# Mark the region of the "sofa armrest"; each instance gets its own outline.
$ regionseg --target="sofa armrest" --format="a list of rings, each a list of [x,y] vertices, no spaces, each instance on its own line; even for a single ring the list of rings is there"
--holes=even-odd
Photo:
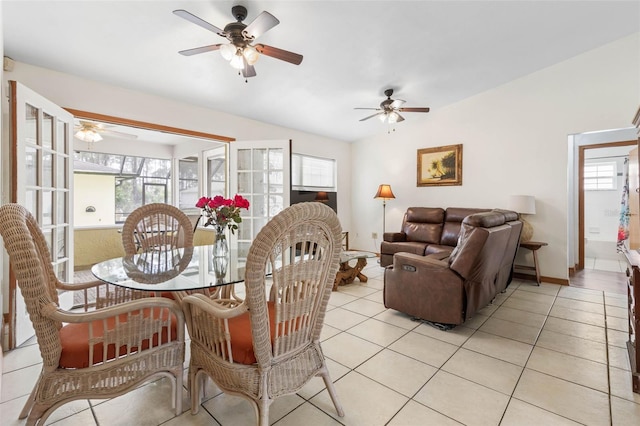
[[[402,232],[385,232],[383,235],[383,241],[390,242],[405,242],[406,240],[406,234]]]
[[[448,260],[443,260],[434,255],[424,256],[418,255],[411,253],[407,253],[401,252],[394,255],[393,267],[413,272],[412,268],[419,269],[425,268],[430,269],[440,269],[449,268]]]

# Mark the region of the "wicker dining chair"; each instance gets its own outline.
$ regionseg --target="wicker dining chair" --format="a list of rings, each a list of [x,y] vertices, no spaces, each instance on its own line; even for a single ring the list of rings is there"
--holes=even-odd
[[[192,414],[197,413],[201,398],[200,389],[207,375],[224,391],[244,397],[253,403],[258,425],[267,425],[270,405],[275,398],[297,392],[314,376],[321,376],[339,416],[344,416],[325,362],[319,339],[328,302],[339,263],[341,244],[341,226],[332,209],[320,203],[310,202],[296,204],[285,209],[268,222],[258,234],[251,246],[247,257],[245,278],[246,296],[244,302],[233,299],[211,299],[199,294],[187,296],[183,300],[183,308],[191,341],[189,376]],[[268,290],[267,281],[273,282]]]
[[[111,398],[124,394],[153,377],[166,376],[173,379],[173,404],[177,414],[181,414],[184,352],[184,318],[180,306],[174,301],[163,298],[145,298],[89,311],[71,312],[60,309],[57,292],[83,290],[102,282],[78,284],[62,283],[56,277],[51,264],[52,258],[44,237],[34,218],[24,207],[17,204],[7,204],[0,207],[0,231],[19,287],[34,329],[43,362],[42,371],[20,415],[20,419],[27,417],[27,425],[42,425],[55,409],[73,400]]]
[[[166,250],[193,246],[194,231],[192,223],[188,216],[175,206],[162,203],[152,203],[140,207],[134,210],[126,219],[122,230],[122,238],[125,254],[130,255],[155,248]]]

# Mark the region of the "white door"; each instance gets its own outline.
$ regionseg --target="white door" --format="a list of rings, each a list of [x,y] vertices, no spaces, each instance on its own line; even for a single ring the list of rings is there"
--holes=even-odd
[[[73,270],[73,253],[72,200],[71,191],[73,179],[72,139],[73,117],[70,113],[17,82],[10,80],[11,100],[11,113],[10,176],[10,201],[23,205],[33,214],[41,228],[51,252],[54,271],[59,279],[66,282],[71,281]],[[9,284],[9,304],[10,326],[15,325],[10,332],[12,347],[19,345],[32,336],[33,332],[24,304],[15,282],[5,279]]]
[[[278,141],[236,141],[230,143],[230,161],[229,194],[232,198],[236,194],[240,194],[251,202],[248,212],[242,212],[242,221],[236,234],[230,240],[233,248],[237,243],[238,259],[245,259],[251,243],[259,231],[270,219],[289,205],[290,187],[291,141],[286,140]]]

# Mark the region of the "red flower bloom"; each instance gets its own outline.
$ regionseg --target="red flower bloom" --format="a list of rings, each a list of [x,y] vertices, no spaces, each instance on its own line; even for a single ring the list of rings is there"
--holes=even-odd
[[[210,199],[206,197],[201,197],[196,204],[196,207],[199,208],[203,208],[209,203]]]
[[[240,195],[236,194],[233,199],[227,199],[219,195],[212,198],[204,197],[200,198],[196,204],[196,207],[201,208],[203,213],[208,218],[204,224],[205,227],[211,225],[215,227],[217,233],[222,233],[227,226],[233,234],[238,227],[238,224],[242,222],[240,214],[240,209],[249,209],[249,201]]]

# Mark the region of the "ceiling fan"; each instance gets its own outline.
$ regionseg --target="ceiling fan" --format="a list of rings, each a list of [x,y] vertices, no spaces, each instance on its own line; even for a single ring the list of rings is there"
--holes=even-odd
[[[265,10],[249,24],[242,23],[247,15],[247,9],[243,6],[237,5],[232,7],[232,14],[238,22],[232,22],[226,25],[223,30],[182,9],[172,11],[174,14],[216,34],[227,39],[230,43],[221,43],[210,45],[179,51],[180,55],[189,56],[216,50],[220,50],[222,56],[229,61],[231,66],[241,71],[242,75],[246,78],[257,76],[254,65],[261,54],[298,65],[302,62],[303,56],[295,53],[263,44],[251,45],[259,36],[279,24],[279,20]]]
[[[404,119],[398,112],[418,112],[427,113],[430,109],[427,107],[401,107],[406,101],[398,99],[395,100],[391,99],[393,93],[393,89],[388,89],[383,92],[388,98],[381,103],[379,108],[354,108],[357,110],[372,110],[379,111],[358,121],[364,121],[376,116],[383,122],[394,123],[403,121]]]
[[[136,135],[108,129],[113,126],[83,120],[79,120],[78,124],[75,125],[74,130],[75,131],[74,136],[78,139],[90,143],[97,142],[103,139],[102,135],[111,136],[120,138],[137,139]]]

